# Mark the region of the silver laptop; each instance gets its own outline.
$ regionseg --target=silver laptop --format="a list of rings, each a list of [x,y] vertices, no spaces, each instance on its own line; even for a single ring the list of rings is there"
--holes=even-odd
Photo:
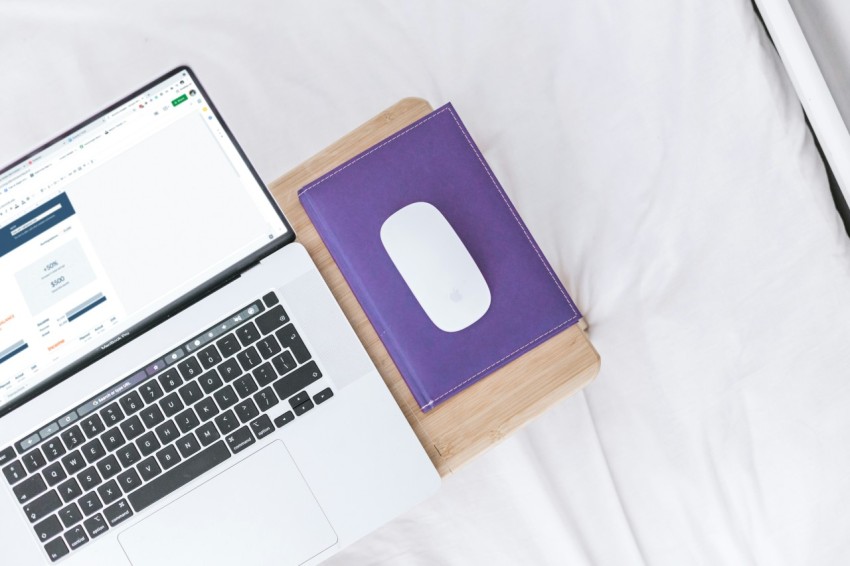
[[[430,495],[440,486],[437,473],[316,269],[191,70],[181,66],[0,172],[0,555],[2,564],[22,565],[61,562],[69,565],[316,564]]]

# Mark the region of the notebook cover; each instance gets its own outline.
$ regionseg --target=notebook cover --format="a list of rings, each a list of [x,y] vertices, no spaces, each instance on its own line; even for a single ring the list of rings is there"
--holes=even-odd
[[[451,105],[447,104],[299,190],[300,201],[423,411],[428,410],[575,323],[582,317],[537,245]],[[443,332],[432,323],[400,275],[380,240],[380,228],[386,219],[401,208],[418,201],[431,203],[444,215],[468,249],[491,289],[491,305],[483,317],[464,330],[452,333]]]

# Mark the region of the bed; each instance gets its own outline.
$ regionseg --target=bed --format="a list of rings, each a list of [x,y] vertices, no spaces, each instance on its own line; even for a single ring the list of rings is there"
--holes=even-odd
[[[33,2],[7,0],[0,4],[0,77],[0,161],[4,164],[179,62],[193,65],[264,179],[270,181],[403,96],[422,96],[435,105],[453,102],[543,249],[583,311],[604,364],[596,381],[445,481],[440,494],[335,557],[332,565],[801,565],[850,564],[850,340],[850,246],[829,194],[824,168],[795,94],[748,0],[689,2],[672,0],[509,3],[467,2],[199,2]]]

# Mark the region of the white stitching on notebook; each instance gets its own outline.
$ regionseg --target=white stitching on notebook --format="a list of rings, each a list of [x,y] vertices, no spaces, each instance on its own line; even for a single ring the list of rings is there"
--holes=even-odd
[[[506,206],[521,229],[527,240],[573,313],[573,316],[547,331],[461,382],[442,394],[430,400],[422,408],[433,406],[436,402],[450,394],[485,372],[574,320],[579,314],[545,261],[542,255],[520,220],[508,202],[506,195],[487,167],[482,157],[461,125],[455,113],[451,107],[446,107],[413,126],[398,133],[331,174],[304,188],[300,194],[304,194],[366,157],[446,111],[450,112],[457,126],[487,174]]]
[[[450,394],[454,391],[485,372],[519,352],[565,325],[569,323],[572,319],[568,319],[532,340],[526,344],[518,348],[465,380],[463,382],[459,383],[441,395],[429,401],[423,408],[433,405],[442,398]]]
[[[508,209],[521,229],[526,238],[531,246],[535,251],[542,264],[573,312],[576,317],[577,312],[567,297],[563,289],[546,263],[541,253],[533,241],[515,212],[511,207],[503,190],[501,189],[480,155],[476,150],[475,146],[460,124],[459,120],[454,112],[450,112],[459,129],[464,136],[473,152],[476,156]]]

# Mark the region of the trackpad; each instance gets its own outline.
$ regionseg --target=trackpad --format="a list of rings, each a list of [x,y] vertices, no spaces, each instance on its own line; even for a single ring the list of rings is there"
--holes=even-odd
[[[337,543],[337,537],[283,443],[278,441],[210,480],[120,535],[118,539],[134,566],[154,566],[200,564],[206,566],[239,564],[297,566]]]

